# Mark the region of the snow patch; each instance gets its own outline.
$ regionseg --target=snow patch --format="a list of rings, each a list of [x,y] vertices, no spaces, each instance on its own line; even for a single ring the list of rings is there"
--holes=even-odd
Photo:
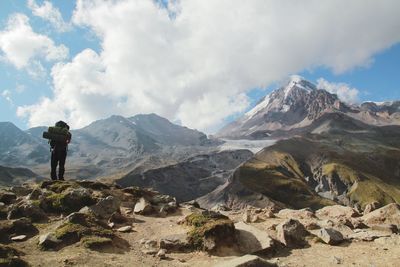
[[[268,140],[245,140],[247,139],[235,140],[224,139],[222,140],[226,142],[218,147],[220,151],[231,150],[245,149],[249,150],[254,153],[256,153],[262,150],[263,148],[271,146],[276,143],[277,140],[272,139]]]
[[[266,96],[265,96],[263,100],[252,109],[245,114],[247,118],[247,120],[250,119],[260,111],[268,106],[268,105],[270,101],[270,96],[268,95]]]

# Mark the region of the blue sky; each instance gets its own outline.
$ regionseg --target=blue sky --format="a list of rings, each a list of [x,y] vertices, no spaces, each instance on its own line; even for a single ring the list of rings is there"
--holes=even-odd
[[[341,46],[340,50],[328,48],[330,55],[329,59],[318,61],[318,55],[309,54],[317,59],[308,61],[300,57],[291,64],[290,59],[272,59],[278,62],[287,62],[276,75],[271,74],[273,67],[264,62],[253,64],[256,58],[250,53],[240,53],[241,49],[251,44],[246,40],[226,57],[216,63],[222,65],[212,73],[205,72],[202,78],[192,77],[205,68],[195,69],[199,65],[208,63],[197,57],[191,59],[186,56],[178,59],[181,65],[189,61],[188,66],[173,67],[171,63],[175,58],[164,60],[170,54],[179,56],[179,50],[157,56],[160,49],[156,46],[161,42],[164,49],[173,49],[181,42],[188,46],[178,33],[187,32],[190,40],[194,39],[200,42],[211,43],[210,47],[217,49],[221,46],[219,42],[214,44],[209,40],[203,41],[204,35],[197,36],[195,32],[208,23],[198,24],[192,29],[179,25],[179,19],[164,29],[165,19],[151,16],[164,16],[148,6],[132,7],[125,3],[137,17],[149,11],[149,22],[144,17],[135,21],[135,25],[142,23],[150,30],[146,34],[139,27],[130,27],[124,24],[114,26],[121,30],[121,43],[113,41],[108,37],[119,34],[113,32],[113,25],[106,25],[100,21],[102,9],[98,7],[85,13],[85,5],[78,13],[84,14],[71,24],[72,15],[75,8],[75,1],[52,1],[52,12],[57,9],[62,16],[63,23],[69,24],[69,30],[59,31],[45,15],[36,15],[25,0],[2,0],[0,4],[0,35],[6,31],[11,17],[18,13],[29,17],[29,24],[35,34],[48,37],[57,46],[65,46],[68,50],[68,54],[57,60],[46,60],[38,55],[27,63],[38,62],[43,67],[40,77],[34,77],[28,71],[34,67],[28,65],[19,69],[10,61],[0,45],[0,121],[10,121],[23,129],[51,121],[54,117],[50,116],[41,120],[40,116],[49,108],[49,112],[62,105],[61,119],[77,121],[77,117],[83,117],[75,127],[80,127],[95,119],[103,118],[113,113],[120,113],[126,116],[141,113],[155,112],[191,127],[212,131],[251,108],[260,98],[275,88],[283,78],[293,74],[298,74],[315,83],[321,78],[331,83],[344,83],[350,88],[357,89],[357,101],[375,101],[400,100],[400,44],[393,34],[400,37],[398,18],[381,25],[385,29],[391,27],[395,30],[388,31],[387,43],[365,48],[366,54],[362,59],[356,58],[340,70],[342,64],[335,62],[335,52],[354,54],[355,49]],[[87,65],[87,56],[96,63],[105,74],[100,83],[97,76],[81,77],[89,82],[72,84],[58,82],[55,89],[55,79],[68,78],[72,68],[87,70],[90,76],[93,65]],[[84,104],[91,103],[87,99],[77,98],[75,103],[85,103],[78,106],[65,100],[69,94],[74,98],[73,86],[81,88],[87,85],[93,100],[99,99],[99,103],[107,103],[108,98],[111,106],[106,113],[102,107],[91,107],[86,111]],[[116,52],[116,48],[127,45],[143,49],[129,63],[109,62],[110,56],[121,57],[123,62],[127,54]],[[133,73],[138,75],[135,81],[126,76],[126,81],[109,84],[108,80],[121,80],[121,76],[112,76],[113,69],[126,71],[127,66],[132,66],[132,71],[127,70],[127,76]],[[190,48],[212,61],[215,57],[216,53],[203,46]],[[174,0],[168,7],[169,14],[185,14],[188,6],[176,7]],[[159,70],[156,74],[143,71],[149,63],[148,55],[155,55],[154,66],[148,67]],[[226,34],[226,41],[238,42],[235,35],[221,26],[221,32]],[[209,107],[209,110],[194,111],[191,117],[187,114],[191,105],[196,106]],[[146,41],[156,50],[147,51],[143,44],[138,45],[138,39]],[[57,77],[52,73],[52,68],[57,64],[63,65]],[[17,116],[17,108],[28,107],[25,116]],[[43,102],[44,97],[51,102],[56,98],[60,101],[48,107]],[[216,120],[197,120],[198,117],[211,117],[213,113],[218,115]],[[239,58],[243,55],[248,57],[239,62],[233,59],[229,66],[225,63],[235,57]],[[32,1],[36,7],[43,7],[46,1]],[[142,80],[146,85],[142,91],[135,91],[141,85],[137,80]],[[143,61],[145,65],[139,65],[141,53],[148,56]],[[221,97],[221,107],[216,108],[215,99]],[[256,21],[269,14],[260,14],[260,18],[255,15],[254,20]],[[183,84],[179,91],[174,85],[174,81],[178,84]],[[122,16],[116,23],[123,23],[123,14],[115,13]],[[235,24],[223,19],[221,24]],[[265,67],[265,78],[259,69]],[[183,76],[178,72],[192,70]],[[200,17],[209,20],[203,11]],[[113,5],[110,9],[110,19],[114,10]],[[124,40],[126,35],[132,35],[131,39]],[[170,79],[164,76],[168,74],[175,75]],[[154,87],[145,87],[154,81]],[[92,11],[94,16],[84,17]],[[220,19],[217,12],[213,20]],[[76,62],[68,68],[64,67],[72,62]],[[156,86],[159,84],[165,85],[165,89]],[[326,28],[331,27],[331,22],[327,22]],[[90,49],[88,53],[81,53],[86,49]],[[246,21],[251,29],[252,22]],[[267,50],[258,52],[266,55]],[[278,6],[274,9],[279,11],[282,7]],[[168,105],[162,102],[168,98]],[[238,73],[244,77],[234,77]],[[119,12],[116,3],[115,12]],[[154,44],[152,40],[161,40]],[[291,48],[282,46],[282,50]],[[130,109],[123,108],[124,103]],[[172,35],[165,35],[170,30]],[[264,60],[271,60],[272,55]],[[168,60],[170,64],[162,65]],[[320,38],[331,38],[324,35]],[[261,32],[253,38],[257,39]],[[31,107],[38,104],[37,109]],[[237,27],[243,28],[243,23]],[[149,37],[154,32],[154,38]],[[127,15],[127,21],[131,18]]]

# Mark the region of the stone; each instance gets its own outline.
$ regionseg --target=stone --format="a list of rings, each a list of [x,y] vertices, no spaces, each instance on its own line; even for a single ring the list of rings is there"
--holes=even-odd
[[[10,209],[8,213],[7,219],[11,220],[14,219],[25,217],[30,218],[32,221],[37,222],[46,221],[49,219],[48,218],[44,211],[40,208],[30,201],[25,201],[27,202],[21,202],[17,204],[14,204]]]
[[[129,221],[128,218],[127,218],[120,213],[120,212],[117,211],[113,213],[110,217],[108,221],[110,223],[121,224],[125,223]]]
[[[250,210],[245,210],[242,217],[243,222],[248,223],[252,222],[251,221],[251,214]]]
[[[146,240],[144,244],[144,247],[148,249],[156,248],[157,246],[157,241],[155,240]]]
[[[276,227],[277,231],[277,240],[283,244],[287,247],[292,248],[300,248],[305,246],[306,245],[305,238],[309,233],[308,232],[302,224],[298,221],[293,219],[289,219],[281,223]]]
[[[31,237],[39,233],[38,229],[33,225],[29,219],[25,218],[21,218],[13,221],[0,221],[0,242],[5,242],[5,243],[9,242],[9,237],[17,236],[20,235],[24,235],[28,237]]]
[[[358,217],[360,214],[354,209],[350,207],[346,206],[336,205],[332,205],[334,206],[327,206],[321,209],[317,210],[315,214],[318,218],[323,219],[329,218],[332,219],[347,218]]]
[[[314,212],[307,208],[298,210],[287,209],[283,209],[278,212],[277,216],[284,219],[298,219],[296,220],[305,219],[316,219]]]
[[[272,238],[268,235],[266,231],[263,231],[251,225],[247,224],[243,222],[235,223],[236,235],[238,246],[241,252],[247,254],[255,253],[260,251],[264,251],[271,250],[275,247],[275,243]]]
[[[107,219],[111,217],[115,212],[119,212],[120,214],[120,201],[117,197],[109,196],[99,201],[94,205],[89,207],[91,210],[95,215],[95,216],[103,219]]]
[[[43,191],[39,188],[37,188],[39,187],[35,188],[29,193],[31,194],[28,194],[26,198],[29,200],[39,200],[39,198],[43,195]]]
[[[389,224],[400,225],[400,205],[395,203],[392,203],[373,211],[363,216],[362,217],[363,222],[367,225],[385,224]]]
[[[344,261],[340,258],[336,256],[333,256],[332,258],[332,262],[335,264],[342,264],[343,262]]]
[[[39,238],[39,240],[38,244],[40,248],[45,250],[52,249],[56,248],[61,242],[61,240],[57,239],[53,233],[48,233],[43,235],[42,234]]]
[[[10,188],[11,189],[9,190],[18,196],[27,196],[32,190],[31,188],[23,186],[14,186]]]
[[[221,204],[216,204],[215,206],[210,209],[213,211],[218,211],[216,212],[223,211],[230,211],[231,209],[225,205],[220,203]]]
[[[392,246],[400,246],[400,235],[390,235],[392,236],[381,237],[374,240],[375,243],[385,246],[389,245]]]
[[[387,232],[397,234],[399,231],[397,226],[393,224],[379,224],[377,225],[370,225],[370,228],[373,230]]]
[[[158,194],[158,195],[153,196],[150,200],[151,203],[155,205],[156,205],[160,204],[165,203],[163,204],[172,202],[176,203],[176,199],[174,197],[167,195]]]
[[[327,244],[332,245],[336,245],[341,243],[344,239],[342,234],[338,231],[334,229],[330,228],[322,228],[317,232],[317,236],[323,241]]]
[[[168,252],[164,249],[160,249],[157,253],[156,256],[161,259],[165,259],[166,257],[166,252]]]
[[[355,229],[357,230],[355,233],[348,235],[348,238],[352,240],[363,241],[372,241],[378,238],[384,237],[388,237],[392,235],[392,233],[388,232],[378,231],[367,229]]]
[[[145,254],[150,255],[155,255],[157,254],[159,250],[152,248],[154,249],[144,249],[141,251]]]
[[[153,208],[149,201],[148,201],[143,197],[139,199],[139,200],[135,205],[134,209],[134,213],[145,215],[150,214],[153,210]]]
[[[171,235],[161,238],[159,244],[160,242],[160,248],[168,250],[168,251],[179,252],[185,251],[189,249],[190,245],[188,241],[188,237],[187,234],[173,234],[175,235]]]
[[[377,202],[374,202],[367,204],[364,209],[363,214],[364,215],[365,215],[377,209],[379,205],[379,203]]]
[[[277,266],[277,265],[264,260],[259,257],[255,255],[246,255],[239,257],[214,265],[214,267],[270,267]]]
[[[11,237],[12,242],[13,241],[17,241],[17,242],[26,240],[27,236],[25,235],[19,235],[17,236]]]
[[[307,231],[308,230],[316,230],[322,228],[315,222],[306,222],[304,225]]]
[[[124,233],[131,232],[132,230],[132,226],[123,226],[125,227],[121,227],[117,229],[118,232],[122,232]]]
[[[17,198],[16,194],[7,191],[1,190],[0,193],[0,202],[2,202],[7,205],[9,205],[15,202]]]

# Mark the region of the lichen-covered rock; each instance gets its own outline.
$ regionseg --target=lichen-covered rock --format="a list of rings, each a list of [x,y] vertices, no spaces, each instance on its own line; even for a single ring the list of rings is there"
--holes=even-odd
[[[68,187],[63,191],[59,192],[55,192],[43,198],[40,203],[40,207],[44,210],[48,212],[67,212],[67,213],[79,211],[81,208],[95,204],[96,201],[93,199],[89,190],[84,188],[76,188]]]
[[[10,207],[7,218],[8,220],[16,219],[24,217],[30,218],[33,222],[39,222],[46,221],[49,219],[48,218],[44,211],[39,207],[38,203],[37,203],[33,201],[22,201],[22,202],[14,204]]]
[[[231,246],[236,245],[236,241],[235,228],[234,223],[227,217],[221,214],[215,212],[209,211],[204,211],[200,213],[193,213],[187,216],[185,220],[187,225],[192,226],[192,230],[189,231],[188,236],[188,240],[192,247],[196,249],[202,249],[208,251],[213,251],[217,250],[220,246]]]
[[[305,238],[309,233],[308,232],[305,228],[298,220],[290,219],[283,222],[276,227],[277,233],[277,240],[279,241],[287,247],[292,248],[300,248],[305,246],[306,245]]]

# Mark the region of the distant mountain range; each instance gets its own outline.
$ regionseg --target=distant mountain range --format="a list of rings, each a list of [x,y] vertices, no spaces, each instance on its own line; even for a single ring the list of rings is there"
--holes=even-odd
[[[79,178],[90,178],[102,175],[106,175],[132,168],[146,160],[150,167],[152,159],[157,164],[170,164],[195,154],[208,151],[216,143],[207,138],[204,133],[174,124],[166,119],[154,114],[148,114],[125,118],[121,116],[112,116],[106,119],[96,121],[82,129],[72,130],[72,141],[69,147],[67,162],[69,175],[77,176]],[[42,138],[42,134],[48,127],[37,127],[24,131],[9,122],[2,122],[0,126],[0,164],[17,167],[21,166],[47,171],[50,157],[49,146],[46,140]]]
[[[72,140],[67,161],[67,178],[89,179],[106,176],[113,177],[119,185],[151,187],[165,194],[174,195],[180,202],[195,198],[203,207],[211,208],[219,203],[238,209],[249,205],[260,207],[270,206],[302,208],[307,207],[318,208],[322,206],[337,203],[364,208],[369,204],[377,206],[400,201],[400,101],[379,103],[367,102],[355,106],[340,101],[338,97],[297,76],[293,76],[286,85],[266,96],[251,110],[242,117],[221,129],[217,136],[224,139],[209,139],[204,133],[174,124],[162,117],[152,114],[131,117],[113,116],[103,120],[96,121],[84,128],[72,131]],[[0,123],[0,165],[11,167],[28,167],[40,175],[47,176],[49,169],[49,146],[41,134],[47,127],[36,127],[23,132],[11,123]],[[240,148],[253,149],[261,144],[266,147],[254,155],[249,151]],[[11,181],[9,177],[0,172],[0,180]],[[232,139],[223,145],[225,139]],[[222,151],[232,147],[231,151]]]
[[[359,105],[350,105],[340,101],[336,94],[332,94],[325,90],[319,89],[312,83],[297,76],[292,76],[288,83],[260,100],[256,106],[239,119],[222,128],[216,135],[219,137],[239,139],[244,138],[257,139],[269,137],[286,136],[294,135],[291,132],[297,133],[296,129],[303,128],[310,125],[317,119],[327,113],[341,113],[365,123],[378,126],[389,125],[400,125],[400,101],[378,103],[372,102],[366,102]]]

